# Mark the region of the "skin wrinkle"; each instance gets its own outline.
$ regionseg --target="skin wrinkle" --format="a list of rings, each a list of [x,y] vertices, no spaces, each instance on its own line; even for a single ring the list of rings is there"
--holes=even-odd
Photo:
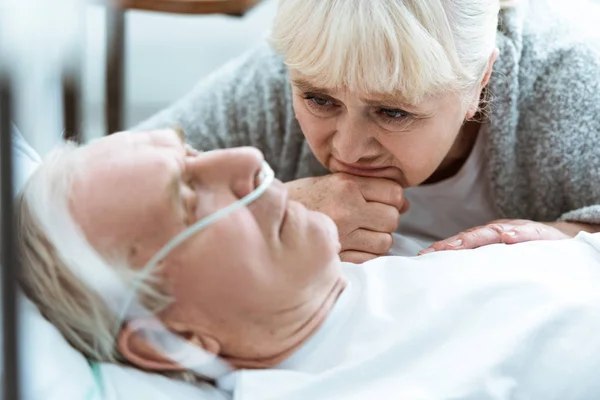
[[[288,344],[286,349],[276,354],[271,355],[268,357],[261,357],[258,355],[248,358],[243,358],[235,357],[225,353],[222,354],[223,358],[239,368],[268,368],[280,363],[290,356],[307,338],[311,337],[325,319],[329,311],[347,284],[346,280],[341,278],[332,287],[330,294],[318,309],[304,321],[299,323],[297,328],[293,329],[288,337],[296,337],[300,334],[300,338],[297,342]],[[270,337],[263,340],[281,340],[274,330],[268,332]],[[307,336],[305,332],[309,332]]]
[[[418,112],[418,107],[402,99],[401,95],[397,93],[375,93],[360,97],[362,101],[368,105],[375,107],[388,108],[396,108],[403,109],[422,119],[430,118],[433,114],[433,111],[427,112]],[[302,92],[314,94],[320,94],[328,96],[335,92],[343,92],[348,93],[348,91],[344,89],[338,89],[338,90],[320,87],[312,84],[308,78],[299,78],[301,77],[291,80],[291,85]]]
[[[263,366],[292,352],[318,328],[346,283],[341,278],[336,227],[329,218],[288,200],[282,183],[276,180],[258,200],[201,231],[173,250],[162,262],[160,276],[173,302],[159,315],[164,325],[193,343],[209,343],[212,351],[229,356],[234,364]],[[141,267],[169,240],[188,226],[187,207],[181,203],[172,204],[173,191],[181,192],[189,178],[196,190],[197,218],[211,214],[245,196],[255,188],[255,178],[261,167],[262,154],[251,148],[221,150],[190,157],[180,139],[171,131],[156,131],[145,134],[122,133],[109,136],[78,150],[85,162],[73,187],[73,215],[90,243],[98,249],[137,249],[130,259],[135,269]],[[182,369],[149,349],[136,332],[143,323],[132,322],[123,326],[118,343],[120,352],[133,363],[144,369],[176,370]],[[284,208],[287,216],[280,236],[279,229]],[[266,332],[272,332],[271,341],[262,341]],[[116,186],[123,188],[120,192],[107,190]],[[180,186],[173,188],[175,178]]]
[[[335,162],[336,158],[348,164],[359,164],[366,167],[391,167],[380,176],[395,180],[405,187],[421,184],[432,177],[448,175],[442,170],[448,168],[448,164],[465,162],[476,137],[471,128],[472,124],[463,125],[463,121],[472,117],[454,94],[431,98],[419,105],[419,109],[436,110],[434,114],[426,112],[431,117],[424,119],[410,116],[401,126],[382,122],[375,117],[365,115],[364,108],[370,106],[364,102],[363,94],[339,90],[333,92],[329,89],[315,87],[308,78],[292,70],[290,76],[294,93],[293,100],[297,118],[304,134],[317,159],[332,172],[346,172],[343,166]],[[322,111],[310,110],[310,99],[305,99],[303,90],[307,87],[317,92],[327,91],[328,95],[335,99],[336,106]],[[482,88],[487,82],[487,77],[474,98],[478,99]],[[418,157],[419,154],[428,154],[428,158]],[[360,130],[362,134],[350,131],[351,129]],[[294,82],[300,82],[301,87],[295,87]],[[464,140],[465,135],[469,135],[469,140]],[[463,130],[466,125],[469,129]]]

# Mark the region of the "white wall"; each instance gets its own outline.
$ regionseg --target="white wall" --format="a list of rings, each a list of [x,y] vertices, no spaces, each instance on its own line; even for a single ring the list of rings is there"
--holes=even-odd
[[[264,39],[275,13],[276,0],[264,0],[242,18],[221,15],[195,16],[149,12],[129,11],[126,16],[126,82],[127,104],[126,126],[130,126],[157,111],[165,107],[191,89],[195,82],[223,64]],[[104,103],[104,9],[98,6],[90,6],[87,15],[85,70],[86,114],[88,120],[87,129],[94,127],[91,132],[100,129]]]

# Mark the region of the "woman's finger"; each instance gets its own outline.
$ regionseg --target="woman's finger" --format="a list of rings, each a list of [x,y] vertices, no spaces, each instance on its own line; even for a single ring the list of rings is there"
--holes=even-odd
[[[346,238],[341,241],[343,251],[350,250],[375,254],[380,255],[386,254],[391,248],[393,244],[393,239],[392,234],[372,231],[364,229],[358,229],[350,233]]]
[[[353,263],[357,264],[361,264],[367,261],[377,258],[378,256],[374,254],[356,251],[349,250],[347,251],[342,251],[340,254],[340,259],[345,262]]]
[[[530,241],[539,240],[558,240],[570,238],[568,235],[549,225],[537,222],[524,220],[499,220],[484,226],[474,228],[447,239],[435,243],[428,248],[423,250],[418,254],[425,254],[436,251],[450,250],[471,249],[491,244],[501,243],[508,244],[513,244]]]
[[[530,222],[530,223],[515,227],[502,233],[502,241],[507,244],[513,244],[530,241],[539,240],[558,240],[570,238],[570,237],[556,228],[537,222]]]
[[[494,223],[475,228],[452,237],[435,243],[427,249],[423,250],[420,254],[426,254],[435,251],[453,250],[472,249],[491,244],[502,243],[502,234],[506,227],[505,225],[497,224]]]

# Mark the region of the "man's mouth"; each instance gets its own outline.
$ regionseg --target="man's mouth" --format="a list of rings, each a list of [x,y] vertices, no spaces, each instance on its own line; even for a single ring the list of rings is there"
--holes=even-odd
[[[280,211],[280,215],[281,215],[280,219],[279,228],[279,236],[281,236],[287,220],[289,208],[289,197],[287,191],[284,191],[281,196]]]
[[[288,204],[287,197],[286,199],[283,206],[283,211],[282,216],[280,221],[279,232],[279,236],[281,236],[283,228],[284,228],[287,219],[288,211]]]

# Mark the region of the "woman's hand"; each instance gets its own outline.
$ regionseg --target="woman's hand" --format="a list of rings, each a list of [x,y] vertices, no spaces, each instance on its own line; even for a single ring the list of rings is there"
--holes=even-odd
[[[300,202],[309,209],[322,212],[329,216],[336,223],[342,248],[340,255],[342,261],[361,263],[385,254],[390,250],[393,243],[392,233],[397,229],[401,213],[405,212],[408,208],[408,204],[403,195],[402,187],[396,182],[382,178],[369,178],[351,175],[344,173],[334,173],[323,177],[307,178],[289,182],[285,184],[289,192],[290,199]]]
[[[486,225],[473,228],[444,240],[436,242],[428,248],[423,250],[419,254],[427,254],[435,251],[452,250],[473,249],[487,245],[499,243],[512,244],[536,240],[553,240],[566,239],[575,236],[580,230],[585,230],[586,225],[566,222],[543,223],[526,220],[514,220],[505,219],[493,221]]]

